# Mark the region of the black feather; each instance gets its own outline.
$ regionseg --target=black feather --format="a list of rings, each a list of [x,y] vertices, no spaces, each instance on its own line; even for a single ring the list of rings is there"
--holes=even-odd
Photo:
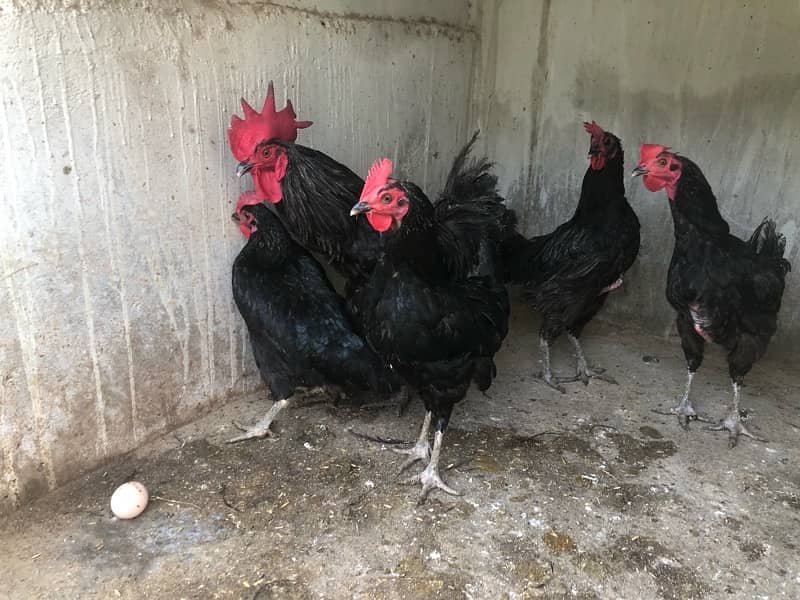
[[[232,272],[232,284],[234,300],[247,326],[256,363],[275,400],[290,397],[297,387],[317,386],[329,383],[359,388],[388,391],[400,384],[396,376],[355,332],[344,302],[335,291],[318,262],[307,252],[294,243],[278,219],[266,206],[260,204],[243,208],[254,216],[257,228],[234,261]]]

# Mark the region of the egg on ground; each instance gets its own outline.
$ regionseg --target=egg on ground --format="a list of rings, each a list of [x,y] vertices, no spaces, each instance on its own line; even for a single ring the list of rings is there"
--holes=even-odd
[[[136,517],[142,513],[148,504],[149,496],[146,487],[142,484],[136,481],[132,481],[123,484],[117,488],[111,496],[110,505],[111,511],[117,518],[124,519],[131,519]]]

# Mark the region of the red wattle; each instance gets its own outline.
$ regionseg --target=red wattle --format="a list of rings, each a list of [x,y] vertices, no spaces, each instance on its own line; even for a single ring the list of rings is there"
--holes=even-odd
[[[643,181],[645,186],[648,190],[652,192],[656,192],[664,188],[667,183],[661,179],[648,174],[643,175]]]
[[[391,216],[370,211],[366,215],[368,221],[375,230],[382,233],[390,229],[393,220]]]
[[[605,164],[605,157],[600,154],[596,154],[591,156],[590,163],[591,168],[596,171],[603,169]]]
[[[252,176],[255,184],[256,192],[260,198],[275,204],[282,200],[282,192],[279,180],[272,171],[253,169]]]

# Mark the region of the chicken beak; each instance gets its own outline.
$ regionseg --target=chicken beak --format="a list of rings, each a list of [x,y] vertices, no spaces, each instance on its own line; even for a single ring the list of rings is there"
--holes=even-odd
[[[355,216],[364,213],[368,212],[372,210],[370,206],[367,202],[361,200],[352,207],[350,212],[350,216]]]
[[[631,175],[632,177],[636,177],[647,174],[648,172],[647,168],[642,165],[638,165],[632,172]]]
[[[231,220],[238,223],[240,222],[240,218],[238,213],[236,212],[235,212],[231,214]]]
[[[237,167],[236,172],[237,177],[240,177],[247,173],[253,169],[254,165],[246,160],[239,162]]]

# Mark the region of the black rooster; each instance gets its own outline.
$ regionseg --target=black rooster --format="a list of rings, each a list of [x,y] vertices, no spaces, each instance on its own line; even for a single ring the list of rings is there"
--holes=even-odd
[[[389,159],[379,160],[372,166],[359,202],[352,209],[352,215],[366,214],[369,223],[384,236],[384,253],[367,283],[355,291],[350,303],[353,312],[361,322],[370,345],[422,396],[427,412],[419,438],[401,471],[420,459],[430,461],[420,475],[411,480],[423,483],[421,503],[435,487],[453,495],[458,493],[440,479],[438,463],[443,438],[454,404],[464,398],[472,381],[482,390],[488,389],[497,373],[493,359],[507,333],[509,310],[508,294],[496,272],[500,241],[514,229],[515,217],[496,193],[496,178],[485,161],[466,162],[475,137],[457,156],[441,197],[434,206],[416,184],[390,179],[392,164]],[[432,454],[427,436],[432,421],[435,432]]]
[[[674,222],[675,244],[667,279],[667,299],[677,313],[676,323],[688,369],[685,393],[673,411],[683,426],[698,416],[689,398],[693,376],[702,363],[706,340],[720,345],[728,352],[728,366],[733,389],[733,411],[712,430],[728,430],[730,447],[736,446],[739,434],[760,440],[741,423],[739,411],[740,387],[752,366],[764,353],[777,328],[777,317],[785,285],[785,277],[792,265],[784,258],[785,238],[777,233],[774,221],[766,219],[758,226],[748,240],[744,241],[730,234],[728,224],[721,215],[713,191],[699,167],[687,158],[670,152],[668,147],[655,144],[642,144],[640,151],[640,161],[632,175],[642,175],[648,191],[666,189]]]
[[[590,378],[598,378],[616,384],[613,378],[602,374],[604,370],[589,366],[579,340],[583,329],[603,306],[609,292],[621,286],[623,274],[631,267],[638,254],[640,243],[640,223],[625,196],[623,164],[624,156],[620,139],[593,123],[584,123],[584,127],[591,136],[589,155],[590,165],[584,177],[578,206],[572,218],[550,233],[527,240],[520,235],[513,236],[503,247],[506,282],[522,284],[531,306],[542,315],[539,340],[544,372],[537,378],[564,394],[564,388],[558,384],[579,380],[586,384]],[[577,360],[576,377],[556,379],[552,373],[549,354],[550,346],[565,331],[574,348]]]
[[[293,242],[278,219],[253,192],[245,192],[240,198],[236,212],[243,234],[249,239],[233,263],[232,282],[234,300],[248,328],[253,354],[261,375],[276,402],[263,419],[230,442],[270,435],[270,425],[279,411],[287,406],[296,392],[309,388],[336,385],[386,391],[398,380],[354,330],[343,300],[332,287],[321,266],[311,255]]]
[[[322,152],[294,143],[298,128],[308,127],[311,122],[297,122],[290,101],[283,110],[276,112],[273,86],[270,82],[267,96],[261,113],[254,110],[245,100],[241,100],[245,119],[233,115],[228,133],[230,147],[239,164],[236,175],[251,174],[258,196],[274,205],[275,211],[292,238],[305,249],[323,256],[351,285],[369,276],[381,251],[380,237],[368,224],[365,218],[351,219],[349,213],[354,199],[359,197],[364,181],[347,167]]]

